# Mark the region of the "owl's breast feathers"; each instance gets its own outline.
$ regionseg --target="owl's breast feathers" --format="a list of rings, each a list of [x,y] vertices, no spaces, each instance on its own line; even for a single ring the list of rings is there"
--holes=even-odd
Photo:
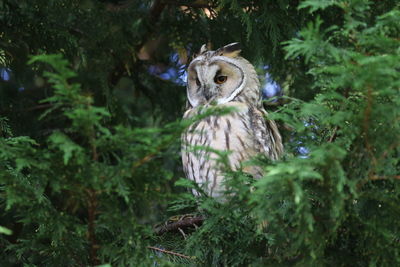
[[[240,102],[230,102],[223,105],[218,105],[221,107],[233,108],[235,110],[225,115],[212,115],[202,119],[192,124],[182,136],[182,157],[185,174],[188,178],[198,183],[206,183],[211,193],[221,190],[222,170],[223,166],[219,160],[219,155],[213,151],[229,151],[228,160],[229,167],[234,170],[240,169],[251,174],[256,178],[262,177],[261,168],[247,164],[243,165],[241,164],[260,154],[264,154],[269,158],[273,160],[277,159],[283,151],[280,134],[274,122],[265,120],[266,111]],[[195,108],[185,111],[184,118],[189,118],[199,115],[201,109]]]

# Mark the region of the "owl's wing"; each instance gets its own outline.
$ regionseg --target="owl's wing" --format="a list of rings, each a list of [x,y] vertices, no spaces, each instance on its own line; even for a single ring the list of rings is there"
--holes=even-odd
[[[265,118],[268,114],[263,108],[260,109],[252,108],[251,112],[253,113],[252,120],[252,125],[256,143],[260,153],[264,153],[269,159],[275,160],[279,158],[283,153],[283,148],[282,139],[276,124],[273,120],[269,120]]]

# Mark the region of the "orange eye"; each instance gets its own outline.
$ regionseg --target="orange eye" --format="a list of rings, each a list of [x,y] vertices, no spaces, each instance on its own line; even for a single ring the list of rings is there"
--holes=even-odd
[[[226,82],[227,80],[227,76],[219,75],[221,76],[217,76],[214,78],[214,82],[218,84],[222,84]]]

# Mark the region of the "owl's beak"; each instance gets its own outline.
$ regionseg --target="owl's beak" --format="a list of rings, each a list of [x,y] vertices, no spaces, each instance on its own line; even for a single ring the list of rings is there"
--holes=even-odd
[[[204,95],[207,101],[209,101],[211,99],[212,95],[211,90],[209,90],[208,88],[204,90],[205,94],[206,95]]]
[[[214,86],[210,85],[205,85],[203,90],[204,94],[205,97],[207,101],[208,101],[213,98],[213,96],[217,95],[216,94],[216,91]]]

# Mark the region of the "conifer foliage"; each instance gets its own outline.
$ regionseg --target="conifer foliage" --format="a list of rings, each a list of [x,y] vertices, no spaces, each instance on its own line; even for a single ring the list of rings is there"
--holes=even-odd
[[[195,1],[163,0],[145,1],[3,0],[0,4],[1,37],[0,54],[0,266],[344,266],[400,266],[400,142],[400,6],[394,1],[343,0],[265,1]],[[258,157],[251,162],[265,169],[265,176],[257,181],[242,172],[226,171],[226,192],[223,202],[206,196],[193,197],[189,188],[201,189],[183,177],[180,159],[180,134],[192,121],[181,121],[185,98],[185,89],[181,82],[185,63],[203,43],[211,43],[217,47],[234,41],[242,42],[244,56],[259,67],[260,77],[266,68],[283,89],[283,97],[265,101],[271,117],[280,124],[285,143],[285,156],[275,163]],[[191,222],[189,227],[164,227],[178,222]],[[224,114],[230,110],[211,110],[201,115]],[[227,154],[217,151],[224,166]]]

